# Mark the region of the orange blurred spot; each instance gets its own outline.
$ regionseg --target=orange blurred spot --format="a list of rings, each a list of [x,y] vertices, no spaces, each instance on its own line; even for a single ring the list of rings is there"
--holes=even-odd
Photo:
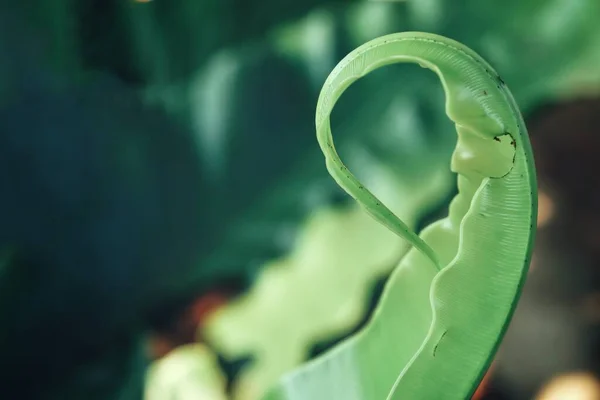
[[[595,400],[600,399],[600,383],[597,378],[590,373],[570,373],[555,378],[545,385],[535,398],[535,400]]]
[[[229,296],[216,292],[212,292],[203,296],[194,302],[190,308],[189,316],[199,327],[207,318],[207,317],[224,305],[229,301]]]
[[[181,316],[172,332],[165,332],[153,335],[149,340],[150,354],[153,359],[162,358],[176,348],[180,346],[193,343],[199,340],[197,333],[199,329],[210,315],[226,304],[229,300],[229,296],[216,292],[210,292],[195,300],[184,312]]]
[[[539,190],[538,193],[538,207],[537,226],[542,227],[546,225],[552,218],[554,214],[555,208],[554,202],[550,196],[543,191]]]
[[[173,344],[167,339],[163,337],[159,336],[151,336],[148,343],[149,348],[148,352],[153,360],[159,359],[165,356],[171,352],[174,348]]]
[[[492,365],[485,375],[477,389],[472,398],[472,400],[481,400],[483,397],[485,393],[491,377],[493,369],[493,365]]]

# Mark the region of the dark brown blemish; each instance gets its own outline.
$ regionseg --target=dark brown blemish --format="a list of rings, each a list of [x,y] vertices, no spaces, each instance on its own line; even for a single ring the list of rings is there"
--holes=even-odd
[[[433,349],[433,354],[432,352],[433,357],[435,357],[437,349],[441,341],[444,337],[446,335],[447,331],[444,331],[444,332],[439,339]]]

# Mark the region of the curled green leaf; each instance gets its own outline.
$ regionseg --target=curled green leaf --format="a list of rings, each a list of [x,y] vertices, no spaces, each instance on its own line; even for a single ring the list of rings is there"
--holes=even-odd
[[[317,136],[330,174],[371,216],[414,246],[403,258],[391,276],[378,306],[370,322],[362,331],[325,354],[286,376],[265,397],[270,400],[321,399],[369,400],[418,398],[423,399],[464,399],[471,395],[488,367],[514,311],[527,272],[532,249],[537,211],[536,180],[531,148],[522,116],[510,92],[501,78],[481,57],[460,43],[437,35],[414,32],[407,32],[381,37],[362,45],[342,60],[330,74],[320,94],[316,117]],[[459,192],[451,203],[448,216],[428,226],[418,236],[347,170],[335,149],[330,128],[330,114],[338,99],[351,84],[371,71],[386,65],[410,61],[432,70],[439,76],[446,94],[446,113],[456,126],[458,137],[450,168],[457,174]]]

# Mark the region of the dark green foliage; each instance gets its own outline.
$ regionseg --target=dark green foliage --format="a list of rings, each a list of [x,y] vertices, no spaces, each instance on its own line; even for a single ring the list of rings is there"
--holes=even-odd
[[[203,229],[201,213],[206,203],[199,158],[193,135],[167,119],[160,110],[149,110],[141,105],[138,98],[114,79],[98,77],[85,86],[52,85],[41,73],[25,75],[22,82],[11,82],[18,88],[0,110],[0,221],[0,247],[12,251],[0,279],[0,388],[18,398],[91,398],[81,393],[97,393],[102,398],[115,398],[102,390],[118,391],[125,380],[131,379],[129,371],[133,361],[142,362],[139,343],[147,324],[147,318],[154,307],[179,295],[182,277],[189,276],[201,253],[203,238],[210,236]],[[74,373],[78,377],[71,388],[67,381]]]

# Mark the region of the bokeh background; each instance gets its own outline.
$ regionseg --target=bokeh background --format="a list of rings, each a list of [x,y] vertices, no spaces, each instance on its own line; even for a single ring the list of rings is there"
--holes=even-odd
[[[328,176],[315,137],[313,117],[320,87],[335,64],[357,46],[380,35],[400,31],[428,31],[451,37],[476,50],[496,68],[515,96],[528,124],[538,171],[540,197],[537,240],[530,273],[521,302],[495,362],[475,397],[479,399],[600,400],[600,177],[600,3],[596,0],[422,0],[345,2],[335,1],[243,0],[2,0],[0,10],[0,71],[1,167],[8,190],[29,185],[28,172],[60,165],[69,171],[84,170],[94,156],[102,163],[103,134],[115,143],[146,138],[150,161],[139,168],[164,165],[163,185],[133,200],[121,219],[91,239],[100,257],[79,260],[77,271],[38,259],[46,274],[12,273],[10,251],[1,253],[0,276],[0,329],[10,332],[0,336],[0,371],[28,371],[7,382],[4,398],[93,399],[255,400],[284,373],[335,345],[364,325],[392,268],[408,247],[361,212]],[[435,75],[413,64],[384,67],[353,85],[338,104],[331,119],[343,159],[400,216],[417,230],[443,215],[457,188],[448,164],[457,135],[444,113],[444,93]],[[59,219],[52,197],[36,196],[25,190],[3,202],[2,248],[30,249],[41,242],[50,248],[62,231],[53,225],[40,229],[40,218]],[[134,186],[147,175],[126,174],[124,165],[101,174],[61,180],[62,169],[42,176],[37,184],[50,182],[57,197],[73,199],[85,183],[116,182],[110,193]],[[165,216],[155,210],[134,218],[132,210],[146,207],[159,190],[171,192],[159,203],[180,211]],[[143,232],[161,231],[145,258],[128,248],[137,248],[135,224]],[[75,237],[89,228],[82,222],[59,253],[77,254]],[[143,225],[159,215],[189,233],[179,238],[171,225]],[[25,148],[36,156],[15,158],[14,148]],[[177,256],[192,239],[193,257]],[[81,215],[94,214],[94,204],[82,203]],[[169,144],[168,135],[186,138],[176,145]],[[177,196],[188,196],[197,202],[179,202]],[[186,220],[199,221],[200,227],[187,227]],[[38,383],[45,391],[29,390]]]

